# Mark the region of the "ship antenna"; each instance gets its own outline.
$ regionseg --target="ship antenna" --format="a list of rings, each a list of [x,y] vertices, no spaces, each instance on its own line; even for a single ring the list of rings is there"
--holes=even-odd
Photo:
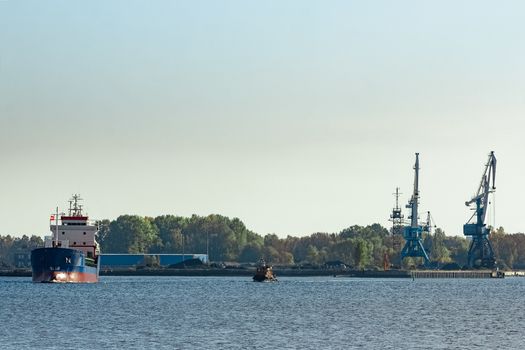
[[[70,199],[70,216],[82,216],[82,205],[80,205],[79,206],[78,201],[82,200],[79,194],[75,194],[72,197],[71,201]]]

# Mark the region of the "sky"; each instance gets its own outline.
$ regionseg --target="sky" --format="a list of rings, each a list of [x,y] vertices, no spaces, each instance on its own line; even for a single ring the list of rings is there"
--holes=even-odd
[[[0,1],[0,11],[0,219],[3,224],[0,235],[48,234],[49,215],[59,206],[64,211],[72,194],[80,193],[91,219],[114,219],[123,214],[150,216],[171,214],[183,216],[217,214],[240,218],[248,228],[260,234],[304,236],[317,232],[339,232],[348,226],[378,223],[390,227],[388,219],[395,202],[393,191],[400,186],[402,207],[409,201],[413,185],[415,153],[420,152],[420,213],[431,212],[436,224],[449,235],[462,235],[462,226],[473,213],[463,204],[475,194],[490,150],[497,158],[496,192],[488,223],[512,232],[525,232],[522,209],[525,139],[525,42],[524,1],[88,1]]]

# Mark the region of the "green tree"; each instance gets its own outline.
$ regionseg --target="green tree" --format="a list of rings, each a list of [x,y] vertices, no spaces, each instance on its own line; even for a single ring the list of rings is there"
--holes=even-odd
[[[96,240],[102,247],[104,243],[104,242],[108,235],[110,230],[110,226],[111,222],[107,219],[102,219],[104,220],[100,220],[96,221],[95,225],[97,226],[98,230],[96,234]]]
[[[356,238],[355,245],[355,251],[354,255],[355,259],[355,266],[359,268],[363,268],[367,266],[372,258],[371,254],[371,250],[369,244],[364,239],[360,238]]]
[[[263,256],[263,252],[262,248],[259,244],[251,243],[247,243],[243,248],[239,256],[239,262],[254,263],[258,262]]]
[[[187,224],[187,219],[178,216],[170,215],[164,215],[162,216],[157,216],[153,221],[153,223],[157,229],[161,243],[159,248],[159,252],[164,253],[182,253],[182,232]]]
[[[34,235],[30,237],[24,234],[22,237],[13,237],[8,235],[6,236],[0,236],[0,267],[8,268],[14,265],[15,261],[15,254],[22,253],[29,254],[31,250],[44,246],[43,240],[39,237]]]
[[[469,241],[466,238],[458,236],[448,236],[444,238],[444,243],[445,247],[449,250],[451,260],[461,266],[466,265],[469,245]]]
[[[264,259],[269,263],[276,263],[280,262],[280,255],[279,253],[274,247],[270,246],[265,246],[263,250],[264,254]]]
[[[498,263],[500,265],[504,268],[512,269],[517,261],[519,261],[521,255],[518,249],[519,245],[518,246],[519,240],[517,235],[510,234],[506,234],[502,226],[498,228],[498,229],[492,232],[490,238],[494,251],[495,256]]]
[[[354,263],[354,242],[350,239],[345,239],[338,242],[332,246],[332,252],[331,250],[330,260],[339,260],[350,266]]]
[[[294,263],[294,258],[292,253],[286,251],[282,253],[280,258],[282,263],[285,264],[290,265]]]
[[[446,236],[444,231],[439,228],[437,228],[434,232],[432,239],[431,248],[430,253],[432,260],[436,261],[440,263],[447,263],[451,262],[450,253],[445,244],[445,240]]]
[[[320,253],[316,246],[312,245],[309,245],[308,248],[307,257],[307,261],[313,265],[319,265],[320,263],[321,258],[320,257]]]
[[[150,247],[158,243],[158,235],[157,228],[153,225],[151,220],[135,215],[122,215],[110,223],[109,231],[102,245],[103,252],[112,253],[147,253]]]

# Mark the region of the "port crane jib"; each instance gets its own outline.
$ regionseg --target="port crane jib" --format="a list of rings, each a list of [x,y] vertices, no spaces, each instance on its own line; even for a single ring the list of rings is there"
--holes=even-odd
[[[475,204],[474,213],[468,221],[463,227],[463,232],[465,236],[471,236],[472,240],[469,247],[468,256],[468,267],[473,268],[489,268],[491,269],[495,267],[495,261],[493,249],[489,239],[490,232],[485,223],[489,201],[489,194],[495,192],[496,159],[493,151],[492,151],[485,166],[477,192],[470,200],[465,202],[466,207]]]

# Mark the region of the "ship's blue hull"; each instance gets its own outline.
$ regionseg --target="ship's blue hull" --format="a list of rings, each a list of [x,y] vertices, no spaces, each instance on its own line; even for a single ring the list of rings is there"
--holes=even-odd
[[[33,282],[98,282],[99,272],[99,264],[87,262],[83,252],[75,249],[67,248],[39,248],[31,251],[32,278]]]

